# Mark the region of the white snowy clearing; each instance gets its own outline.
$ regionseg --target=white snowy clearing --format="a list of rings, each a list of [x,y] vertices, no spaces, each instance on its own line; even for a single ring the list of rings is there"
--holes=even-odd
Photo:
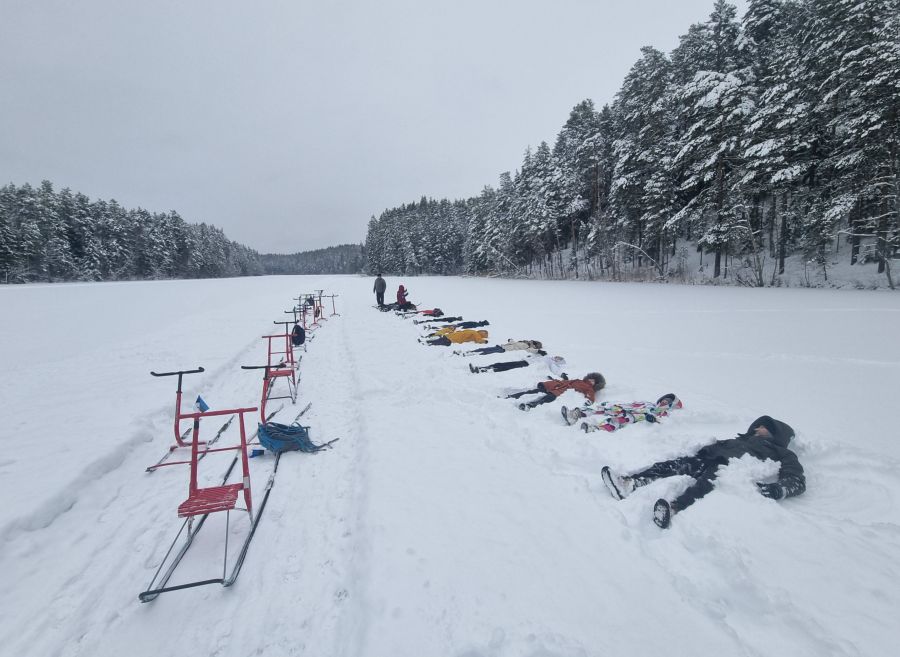
[[[900,382],[900,294],[874,292],[436,278],[388,279],[388,299],[403,281],[415,302],[472,320],[490,319],[491,344],[518,337],[542,340],[551,354],[566,356],[571,377],[599,369],[609,381],[601,400],[650,400],[675,391],[686,406],[661,422],[589,434],[563,424],[558,408],[580,402],[575,393],[525,414],[497,395],[545,378],[537,367],[475,376],[450,348],[422,346],[412,321],[374,310],[370,277],[268,277],[229,280],[1,286],[0,471],[4,502],[0,515],[0,645],[7,656],[427,656],[750,655],[889,657],[900,642],[900,446],[897,417]],[[200,393],[213,409],[257,404],[261,377],[238,366],[263,363],[265,335],[299,294],[319,287],[338,294],[338,313],[316,332],[301,363],[300,399],[275,418],[289,423],[306,403],[313,442],[341,439],[321,454],[286,453],[240,577],[231,589],[216,585],[166,593],[146,605],[138,601],[180,525],[175,509],[188,495],[185,465],[144,472],[171,444],[175,380],[150,377],[149,372],[205,367],[207,372],[184,378],[186,407]],[[652,503],[685,488],[686,478],[660,480],[617,503],[598,477],[603,464],[628,472],[742,431],[762,413],[784,420],[798,432],[792,445],[807,473],[807,494],[778,503],[760,496],[752,483],[772,475],[774,464],[745,458],[724,468],[714,491],[660,530],[651,521]],[[220,577],[224,526],[210,521],[186,556],[181,578]],[[255,500],[260,497],[274,459],[269,454],[250,460]],[[215,482],[231,457],[212,455],[200,463],[204,481]],[[234,513],[230,554],[246,531],[246,521]],[[234,444],[236,422],[220,441]],[[482,363],[514,359],[503,355],[478,359]],[[204,435],[221,424],[205,419]]]

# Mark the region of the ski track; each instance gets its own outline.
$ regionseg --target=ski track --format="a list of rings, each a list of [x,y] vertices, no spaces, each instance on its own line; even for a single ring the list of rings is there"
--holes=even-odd
[[[136,601],[178,528],[174,510],[185,494],[185,472],[177,466],[143,474],[171,441],[174,378],[156,380],[152,389],[161,402],[136,419],[137,428],[53,489],[48,497],[0,528],[0,567],[7,575],[0,607],[0,641],[11,655],[142,655],[332,655],[346,657],[435,654],[463,657],[575,657],[627,651],[631,655],[694,654],[699,636],[705,653],[760,657],[782,653],[803,656],[884,657],[896,642],[900,541],[898,458],[846,439],[824,422],[799,433],[794,445],[808,474],[808,494],[776,504],[757,495],[747,483],[771,475],[771,463],[740,460],[721,473],[715,491],[661,532],[649,522],[653,499],[682,491],[686,477],[655,482],[620,503],[612,500],[596,473],[605,464],[624,471],[688,452],[717,438],[730,437],[758,412],[756,404],[728,398],[726,390],[677,390],[687,406],[655,426],[640,424],[609,435],[588,434],[561,424],[558,402],[524,414],[498,395],[544,378],[536,368],[473,376],[451,350],[416,343],[424,327],[368,308],[370,280],[339,278],[346,307],[309,336],[296,407],[288,402],[275,419],[287,423],[311,400],[312,408],[302,419],[315,443],[341,438],[332,448],[316,455],[284,454],[269,502],[238,583],[165,594],[146,606]],[[572,339],[570,366],[578,374],[601,359],[610,382],[603,398],[628,401],[670,392],[671,375],[639,367],[641,378],[614,376],[635,352],[650,360],[692,361],[703,355],[722,362],[862,368],[897,381],[897,360],[780,352],[761,357],[751,353],[642,346],[594,354],[592,342]],[[260,362],[260,338],[249,334],[236,352],[196,358],[211,364],[204,376],[185,378],[185,407],[199,391],[215,407],[258,404],[259,376],[238,366]],[[210,522],[189,554],[197,558],[186,571],[206,575],[217,556],[216,524]],[[268,455],[250,461],[257,504],[274,459]],[[230,458],[209,456],[202,465],[205,481],[216,481]],[[112,352],[105,367],[116,368],[136,347],[130,344]],[[446,292],[441,306],[463,315],[470,307]],[[871,311],[865,304],[859,308],[818,308],[822,314]],[[499,341],[514,328],[501,320],[490,334]],[[476,303],[467,319],[493,318]],[[0,472],[17,467],[16,457],[0,461]],[[580,404],[579,396],[567,393],[560,403]],[[257,415],[248,415],[247,429],[252,433]],[[221,443],[237,436],[233,423]],[[544,337],[540,329],[516,337]],[[235,518],[235,548],[242,521]],[[497,314],[510,314],[500,298]],[[766,307],[739,311],[784,312]],[[421,288],[441,284],[420,278]],[[272,330],[261,321],[259,336]]]

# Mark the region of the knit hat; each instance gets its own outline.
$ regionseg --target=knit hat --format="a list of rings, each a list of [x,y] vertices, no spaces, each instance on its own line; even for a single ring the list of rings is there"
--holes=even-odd
[[[603,389],[606,385],[605,379],[602,374],[596,372],[592,372],[585,375],[584,379],[593,379],[594,383],[593,387],[595,392]]]

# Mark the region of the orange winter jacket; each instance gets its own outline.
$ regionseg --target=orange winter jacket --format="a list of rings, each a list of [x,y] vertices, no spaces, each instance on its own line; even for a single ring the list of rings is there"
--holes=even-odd
[[[451,332],[445,336],[451,343],[458,344],[468,342],[474,342],[480,344],[484,344],[488,342],[488,331],[482,330],[467,329]]]
[[[593,403],[595,400],[595,394],[593,386],[591,382],[583,379],[577,379],[573,380],[551,380],[545,381],[541,384],[546,392],[557,397],[561,395],[567,390],[571,389],[581,393]]]

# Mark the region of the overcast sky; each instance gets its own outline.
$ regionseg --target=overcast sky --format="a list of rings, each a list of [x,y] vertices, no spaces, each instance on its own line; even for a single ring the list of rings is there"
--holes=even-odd
[[[122,206],[157,211],[177,210],[187,221],[215,223],[232,239],[264,252],[290,252],[364,240],[367,220],[385,209],[426,196],[452,199],[473,196],[519,165],[526,146],[553,140],[576,102],[592,97],[598,108],[611,101],[643,44],[670,51],[691,23],[707,19],[715,0],[318,0],[0,0],[0,184],[48,181],[95,198],[116,199]]]

